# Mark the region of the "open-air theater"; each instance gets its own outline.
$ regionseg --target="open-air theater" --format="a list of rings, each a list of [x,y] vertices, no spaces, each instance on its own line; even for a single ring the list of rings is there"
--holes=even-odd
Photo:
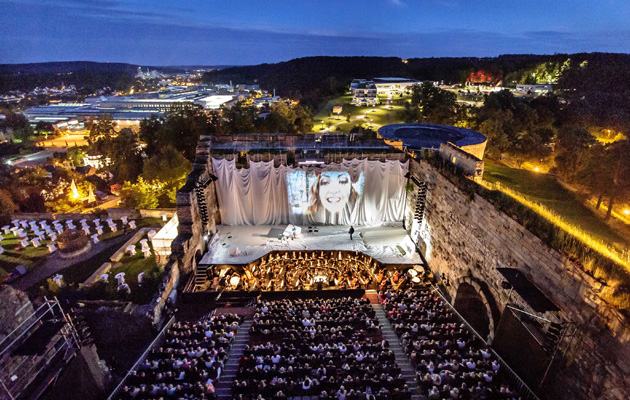
[[[483,338],[455,309],[417,247],[425,210],[426,187],[411,176],[408,155],[388,146],[356,149],[357,144],[345,143],[343,151],[326,149],[325,140],[310,144],[316,151],[293,144],[291,162],[271,150],[243,153],[225,151],[229,143],[207,143],[200,157],[208,160],[206,164],[197,163],[191,194],[190,215],[197,215],[188,224],[202,240],[203,249],[193,258],[194,268],[177,297],[179,310],[110,398],[114,399],[205,399],[222,398],[245,399],[489,399],[538,398]],[[179,208],[180,227],[187,219]],[[268,146],[279,146],[270,139]]]

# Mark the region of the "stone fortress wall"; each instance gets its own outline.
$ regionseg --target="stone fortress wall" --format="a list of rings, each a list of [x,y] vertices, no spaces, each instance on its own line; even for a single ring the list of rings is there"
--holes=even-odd
[[[520,296],[501,285],[506,280],[496,268],[516,268],[559,308],[561,312],[548,312],[541,316],[554,321],[562,319],[572,321],[577,328],[573,337],[567,337],[561,345],[568,349],[565,355],[553,365],[542,389],[531,387],[545,398],[572,399],[630,399],[630,331],[628,322],[622,313],[612,307],[602,299],[601,293],[609,288],[583,271],[581,267],[566,256],[551,248],[509,216],[499,211],[490,203],[476,194],[472,195],[462,191],[426,162],[412,159],[410,165],[411,180],[427,183],[426,207],[419,234],[421,239],[418,246],[436,276],[444,276],[449,282],[446,291],[454,300],[462,283],[472,284],[479,292],[490,322],[490,341],[508,300],[522,300]],[[416,191],[409,190],[405,226],[411,230]]]

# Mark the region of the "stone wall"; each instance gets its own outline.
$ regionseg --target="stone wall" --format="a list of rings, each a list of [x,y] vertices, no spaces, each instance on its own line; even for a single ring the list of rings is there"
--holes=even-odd
[[[465,175],[477,178],[482,178],[484,167],[484,162],[475,156],[465,151],[450,143],[440,143],[439,153],[442,158],[453,165],[458,169],[464,172]]]
[[[630,399],[630,332],[628,322],[620,312],[609,305],[602,299],[601,294],[609,287],[585,273],[581,267],[566,256],[548,246],[509,216],[499,211],[490,203],[476,194],[469,194],[462,191],[426,162],[411,160],[410,172],[417,180],[428,183],[425,217],[419,229],[419,248],[436,276],[444,274],[450,284],[446,289],[451,298],[455,298],[458,287],[462,282],[474,284],[481,295],[494,329],[510,295],[510,291],[502,286],[504,279],[496,268],[516,268],[547,297],[560,308],[561,312],[548,312],[540,315],[553,321],[568,320],[577,328],[575,336],[566,338],[561,347],[569,350],[552,367],[541,392],[545,398],[604,399]],[[528,311],[526,302],[513,292],[511,302],[518,301]],[[411,210],[407,211],[404,225],[411,231]],[[415,201],[413,192],[409,192],[408,207]]]
[[[482,160],[485,153],[485,149],[487,144],[487,139],[483,142],[478,144],[461,146],[461,149],[466,152]]]
[[[173,290],[177,289],[180,283],[180,271],[177,260],[171,260],[165,267],[162,277],[162,281],[157,294],[150,303],[149,310],[147,314],[154,326],[158,326],[162,319],[162,315],[164,308],[168,302],[168,298],[173,294]]]
[[[210,138],[203,136],[200,140],[193,166],[193,170],[187,177],[186,184],[176,192],[177,213],[179,221],[178,230],[178,235],[172,244],[172,255],[181,261],[179,266],[183,275],[194,271],[196,259],[205,252],[205,247],[211,236],[215,233],[220,220],[214,180],[202,189],[207,205],[208,223],[203,223],[195,190],[198,183],[204,185],[211,180],[213,172],[210,153],[211,149]]]
[[[0,288],[0,341],[1,341],[18,326],[34,313],[34,308],[26,293],[15,289],[8,285],[2,285]]]

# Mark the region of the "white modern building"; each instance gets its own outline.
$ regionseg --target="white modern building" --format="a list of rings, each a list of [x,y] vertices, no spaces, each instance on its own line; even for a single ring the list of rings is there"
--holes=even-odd
[[[362,106],[373,106],[377,105],[378,101],[377,96],[377,87],[373,81],[358,80],[354,80],[351,84],[351,88],[353,95],[352,104]]]
[[[380,78],[374,78],[373,81],[376,86],[378,95],[391,97],[392,96],[410,92],[412,86],[416,84],[420,84],[422,82],[412,79],[393,77],[382,77]]]

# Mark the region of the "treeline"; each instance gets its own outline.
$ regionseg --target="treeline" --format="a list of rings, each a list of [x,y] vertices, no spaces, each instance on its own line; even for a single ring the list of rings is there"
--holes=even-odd
[[[124,90],[129,88],[133,83],[139,65],[122,63],[104,63],[84,61],[75,61],[71,62],[54,62],[19,64],[0,64],[0,93],[16,90],[25,91],[31,90],[37,87],[59,87],[63,84],[67,86],[74,85],[78,88],[85,88],[86,93],[105,87],[110,87],[115,90]],[[184,67],[164,67],[142,66],[143,69],[157,70],[167,73],[177,73],[185,71]]]
[[[251,107],[244,107],[240,102],[234,106],[219,112],[207,113],[198,106],[186,105],[180,108],[175,108],[162,117],[155,115],[142,121],[137,135],[127,127],[116,131],[116,124],[108,114],[89,124],[88,151],[97,154],[110,161],[102,170],[112,173],[113,181],[122,184],[121,199],[125,206],[135,208],[171,207],[175,205],[175,192],[182,185],[195,157],[197,145],[201,135],[230,135],[240,133],[282,133],[295,134],[311,132],[313,126],[311,113],[299,105],[289,106],[284,103],[273,104],[261,115]]]
[[[630,55],[605,53],[580,53],[576,54],[534,55],[506,55],[490,58],[461,57],[457,58],[414,58],[405,60],[395,57],[307,57],[274,64],[264,64],[252,66],[234,67],[206,73],[203,77],[204,83],[223,83],[227,82],[252,84],[257,83],[269,90],[276,89],[277,94],[301,100],[304,105],[316,108],[324,98],[344,93],[352,79],[394,76],[421,80],[442,81],[448,84],[464,83],[474,73],[482,71],[491,83],[502,82],[505,86],[532,81],[528,74],[534,74],[541,64],[548,63],[552,66],[561,65],[570,59],[573,66],[592,63],[596,65],[595,69],[607,67],[608,62],[630,71]],[[572,79],[563,83],[569,86],[573,83]]]
[[[614,103],[623,85],[612,86],[605,90],[601,88],[592,92],[592,85],[576,88],[566,93],[566,99],[555,95],[535,97],[517,97],[509,90],[494,92],[487,96],[482,107],[474,107],[456,102],[456,94],[434,86],[429,81],[413,87],[411,101],[407,103],[400,116],[405,122],[425,122],[455,125],[477,130],[484,134],[488,139],[486,155],[498,158],[507,155],[521,167],[524,162],[548,163],[553,155],[555,165],[551,171],[566,182],[579,185],[598,198],[596,209],[606,200],[608,207],[606,219],[610,218],[615,202],[629,200],[630,194],[630,107],[623,102]],[[600,144],[592,133],[601,130],[613,132],[620,137],[607,144]],[[603,104],[586,101],[590,95],[610,99],[604,103],[610,105],[611,109],[602,110]],[[593,73],[585,63],[575,68],[575,75],[586,77]],[[603,67],[590,67],[601,76]],[[614,79],[623,78],[623,70]]]
[[[99,72],[81,71],[83,72],[69,73],[15,74],[0,74],[0,93],[5,93],[11,91],[28,91],[38,87],[57,87],[73,85],[78,89],[80,93],[87,95],[92,93],[99,89],[108,87],[114,90],[127,90],[134,84],[135,80],[134,73],[123,71],[113,71]]]

